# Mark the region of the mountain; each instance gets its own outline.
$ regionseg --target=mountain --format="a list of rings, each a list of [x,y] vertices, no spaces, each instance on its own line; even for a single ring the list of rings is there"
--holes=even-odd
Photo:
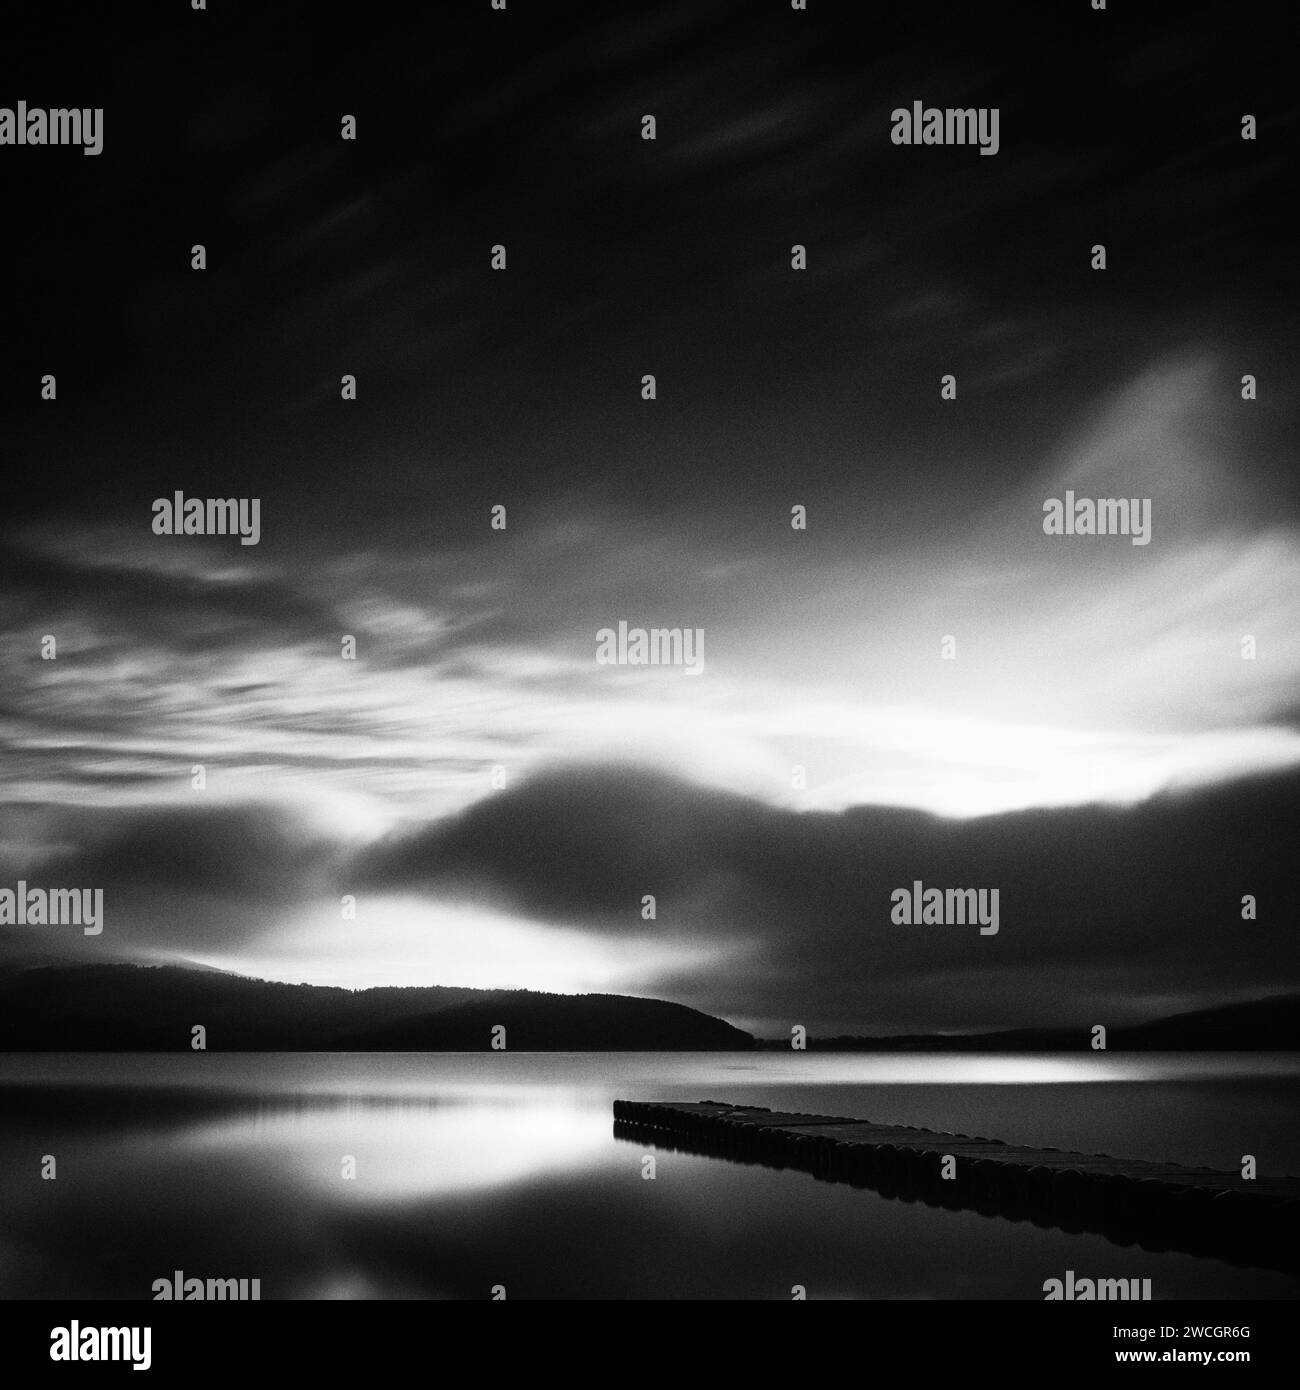
[[[750,1034],[687,1006],[658,1000],[606,994],[574,995],[436,986],[358,990],[269,982],[200,967],[32,964],[0,970],[0,1051],[190,1051],[193,1027],[203,1025],[210,1050],[323,1051],[490,1051],[494,1027],[503,1026],[509,1051],[789,1050],[788,1038],[757,1042]],[[1300,1049],[1300,995],[1283,995],[1108,1029],[1109,1051],[1288,1050]],[[1091,1028],[1082,1026],[983,1033],[808,1038],[809,1050],[990,1052],[1073,1051],[1090,1048]]]
[[[1114,1030],[1120,1046],[1128,1049],[1165,1050],[1191,1049],[1222,1050],[1295,1050],[1300,1047],[1300,995],[1281,995],[1244,1003],[1176,1015],[1132,1028]]]
[[[614,995],[555,995],[523,990],[484,990],[449,987],[379,988],[355,991],[323,986],[286,984],[172,966],[110,965],[30,968],[0,973],[0,1051],[185,1051],[191,1048],[192,1028],[203,1026],[208,1050],[490,1051],[494,1027],[504,1026],[508,1051],[656,1050],[749,1050],[754,1044],[752,1036],[714,1017],[675,1003]]]
[[[1107,1051],[1283,1051],[1300,1050],[1300,995],[1285,995],[1176,1015],[1136,1025],[1118,1026],[1107,1029]],[[992,1033],[871,1036],[842,1036],[823,1039],[807,1038],[809,1050],[854,1051],[961,1051],[984,1052],[1069,1051],[1091,1048],[1091,1027],[1025,1029]],[[788,1039],[760,1040],[756,1045],[765,1050],[788,1050]]]

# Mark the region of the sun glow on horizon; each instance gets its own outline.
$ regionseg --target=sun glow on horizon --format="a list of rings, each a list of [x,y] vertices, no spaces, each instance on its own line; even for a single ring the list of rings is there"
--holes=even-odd
[[[688,948],[640,933],[614,938],[532,921],[496,910],[405,895],[387,894],[359,899],[356,920],[341,921],[338,902],[326,902],[296,913],[257,950],[238,957],[207,954],[198,963],[272,982],[334,986],[349,989],[438,986],[481,989],[526,989],[557,994],[636,993],[663,971],[680,967],[684,958],[701,966],[715,962],[721,953],[716,947]]]

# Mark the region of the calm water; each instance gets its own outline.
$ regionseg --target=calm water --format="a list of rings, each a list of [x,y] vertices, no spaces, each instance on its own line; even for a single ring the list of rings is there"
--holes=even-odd
[[[0,1057],[0,1296],[150,1298],[152,1281],[182,1269],[187,1276],[260,1278],[263,1299],[488,1297],[501,1284],[509,1297],[787,1298],[798,1284],[813,1298],[1042,1298],[1042,1282],[1072,1268],[1078,1276],[1151,1278],[1155,1298],[1296,1298],[1300,1283],[1286,1275],[1177,1254],[1159,1254],[1007,1220],[904,1203],[800,1174],[658,1151],[654,1180],[642,1179],[644,1146],[612,1138],[612,1099],[722,1100],[840,1114],[1094,1152],[1235,1168],[1244,1152],[1258,1155],[1261,1174],[1300,1173],[1292,1103],[1300,1060],[1294,1056],[1197,1058],[832,1056],[795,1054],[187,1055]],[[57,1179],[41,1180],[44,1154],[57,1158]],[[355,1160],[355,1180],[342,1178],[346,1156]]]

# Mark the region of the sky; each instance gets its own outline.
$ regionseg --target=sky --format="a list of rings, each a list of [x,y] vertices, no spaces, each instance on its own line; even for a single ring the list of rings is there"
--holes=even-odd
[[[761,1031],[893,1031],[1123,1021],[1296,988],[1295,954],[1279,949],[1300,764],[1294,225],[1296,103],[1278,6],[1183,7],[1165,20],[1077,8],[855,6],[813,2],[805,13],[774,5],[433,7],[333,25],[315,8],[112,16],[113,63],[68,53],[57,25],[32,17],[0,62],[0,103],[103,106],[104,152],[0,148],[11,209],[0,241],[16,304],[3,340],[4,493],[0,519],[0,881],[104,886],[105,933],[0,927],[0,955],[194,961],[275,979],[609,990],[673,998]],[[913,102],[1000,109],[1000,151],[892,145],[890,111]],[[890,890],[914,882],[1001,889],[1000,932],[891,923]],[[1043,534],[1043,502],[1066,494],[1151,499],[1151,541]],[[152,502],[174,494],[261,499],[261,539],[154,535]],[[702,629],[703,671],[597,664],[597,632],[618,625]],[[1261,921],[1240,920],[1245,893],[1259,895]]]

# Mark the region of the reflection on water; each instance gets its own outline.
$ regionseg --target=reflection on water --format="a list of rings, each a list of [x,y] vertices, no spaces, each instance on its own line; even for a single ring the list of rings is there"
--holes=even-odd
[[[176,1149],[192,1158],[238,1153],[279,1174],[285,1185],[310,1189],[319,1196],[374,1203],[404,1198],[444,1198],[516,1183],[540,1174],[568,1174],[597,1167],[610,1139],[609,1114],[589,1100],[564,1103],[545,1097],[366,1098],[350,1097],[252,1101],[244,1113],[189,1127],[177,1136]],[[357,1175],[341,1192],[342,1156],[350,1156]]]
[[[1289,1103],[1298,1063],[1294,1057],[1058,1057],[611,1054],[180,1055],[0,1057],[0,1293],[8,1297],[149,1297],[152,1282],[177,1270],[201,1277],[260,1277],[263,1298],[488,1297],[498,1284],[512,1297],[787,1297],[797,1283],[812,1297],[1042,1298],[1042,1282],[1072,1269],[1082,1276],[1152,1278],[1155,1297],[1295,1297],[1300,1285],[1285,1275],[1176,1254],[1158,1254],[1030,1224],[888,1200],[873,1192],[818,1182],[805,1173],[738,1167],[696,1154],[656,1151],[655,1179],[642,1178],[645,1147],[613,1139],[612,1099],[717,1099],[977,1133],[1019,1142],[1230,1167],[1252,1151],[1267,1174],[1300,1171]],[[41,1180],[43,1155],[56,1157],[57,1178]]]

